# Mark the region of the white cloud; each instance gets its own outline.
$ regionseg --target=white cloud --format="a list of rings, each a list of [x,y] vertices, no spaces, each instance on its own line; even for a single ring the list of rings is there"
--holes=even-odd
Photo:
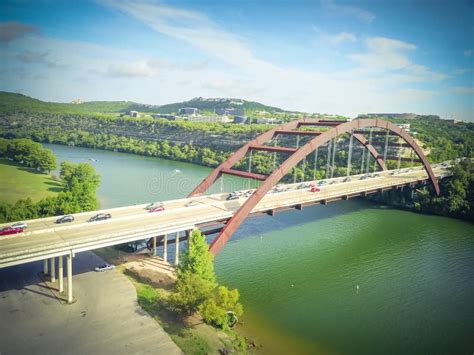
[[[138,60],[140,61],[128,62],[113,63],[108,66],[106,74],[113,77],[147,77],[151,78],[157,76],[162,68],[169,67],[168,63],[162,61],[152,60]]]
[[[452,88],[452,92],[458,94],[474,94],[474,87],[472,86],[458,86]]]
[[[27,36],[15,42],[15,52],[0,53],[0,60],[7,58],[5,68],[12,68],[0,83],[0,89],[19,91],[44,99],[69,101],[78,97],[87,100],[130,100],[153,104],[163,104],[182,100],[197,96],[210,97],[238,97],[288,109],[310,112],[330,112],[354,116],[362,112],[378,111],[425,112],[432,109],[433,98],[436,94],[436,89],[424,90],[418,88],[418,84],[442,79],[443,75],[411,60],[409,55],[416,51],[416,46],[410,43],[382,37],[370,38],[363,43],[365,50],[355,54],[351,60],[345,59],[353,67],[344,71],[323,71],[317,68],[304,70],[272,63],[258,56],[258,51],[252,51],[246,39],[226,31],[202,13],[138,0],[129,2],[104,0],[109,7],[123,11],[132,21],[134,17],[157,32],[175,40],[176,47],[193,54],[188,58],[165,57],[155,58],[137,48],[133,51],[108,47],[85,42],[59,40],[51,38]],[[47,67],[37,72],[25,71],[25,79],[19,80],[15,73],[18,63],[17,54],[27,50],[46,53],[58,63],[57,68]],[[347,43],[357,38],[353,34],[342,32],[332,37],[339,37],[334,43]]]
[[[321,4],[323,8],[327,11],[336,15],[343,15],[351,17],[354,17],[360,21],[368,24],[372,22],[377,17],[371,12],[356,6],[348,5],[342,5],[338,4],[333,0],[321,0]]]
[[[356,36],[352,33],[345,32],[341,32],[341,33],[334,35],[330,36],[330,35],[326,37],[327,41],[333,45],[338,45],[344,42],[354,42],[357,40]]]
[[[442,73],[435,72],[424,66],[413,62],[409,57],[407,53],[414,51],[418,48],[413,44],[399,40],[382,37],[372,37],[365,40],[366,51],[362,53],[358,53],[349,55],[350,58],[359,64],[359,69],[368,73],[389,73],[402,82],[436,81],[445,79],[447,76]]]

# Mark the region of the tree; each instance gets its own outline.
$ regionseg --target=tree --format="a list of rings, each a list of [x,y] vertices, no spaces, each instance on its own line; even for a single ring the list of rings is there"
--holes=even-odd
[[[214,292],[212,296],[203,303],[200,308],[200,312],[205,322],[212,325],[222,328],[228,328],[234,324],[243,313],[243,306],[238,302],[240,295],[237,289],[231,290],[223,286],[219,286]]]
[[[200,305],[210,297],[216,286],[216,280],[213,263],[213,255],[209,252],[205,237],[199,230],[194,230],[190,237],[188,245],[188,250],[183,253],[182,262],[179,267],[177,281],[175,287],[175,291],[171,296],[169,300],[171,308],[185,314],[191,314],[197,311]]]
[[[169,303],[173,310],[189,315],[196,312],[201,304],[209,298],[215,285],[211,282],[199,276],[188,271],[189,272],[179,273],[174,292],[169,299]]]
[[[215,276],[213,260],[214,259],[213,254],[209,252],[208,248],[209,248],[204,235],[197,229],[192,232],[189,241],[188,250],[183,253],[182,260],[178,270],[178,278],[179,274],[192,273],[214,284],[216,283],[216,276]]]

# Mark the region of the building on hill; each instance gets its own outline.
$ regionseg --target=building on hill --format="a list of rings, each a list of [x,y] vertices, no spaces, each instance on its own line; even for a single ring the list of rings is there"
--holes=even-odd
[[[168,114],[153,114],[152,117],[156,119],[161,118],[162,118],[166,119],[170,121],[174,121],[176,120],[176,116]]]
[[[397,124],[395,125],[403,129],[408,132],[410,132],[410,124]]]
[[[189,116],[187,117],[187,121],[192,122],[205,122],[224,123],[228,123],[233,122],[226,116],[202,116],[198,115],[200,116]]]
[[[244,110],[240,109],[232,108],[217,108],[219,109],[215,109],[215,114],[220,116],[224,115],[226,116],[230,115],[235,116],[244,116],[245,114]]]
[[[129,115],[131,116],[129,117],[140,117],[140,116],[139,112],[135,111],[130,111]]]
[[[274,118],[256,118],[256,123],[259,124],[277,124],[281,123],[281,120],[273,117]]]
[[[179,115],[185,115],[194,116],[198,115],[199,111],[197,108],[180,108],[179,111]]]
[[[366,114],[362,114],[357,117],[360,118],[392,118],[407,119],[411,120],[412,119],[416,119],[417,115],[413,113],[368,113]]]
[[[250,124],[251,122],[250,118],[246,116],[235,116],[234,119],[234,123],[239,124]]]
[[[82,100],[80,99],[74,99],[76,100],[72,100],[71,103],[74,104],[81,104],[82,102]]]

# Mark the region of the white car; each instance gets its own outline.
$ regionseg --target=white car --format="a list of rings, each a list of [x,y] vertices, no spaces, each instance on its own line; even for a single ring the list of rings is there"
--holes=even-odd
[[[191,201],[187,203],[186,202],[185,207],[189,207],[196,206],[200,204],[198,201]]]
[[[17,222],[13,224],[9,227],[14,228],[19,228],[26,229],[28,227],[27,223],[23,222]]]
[[[144,208],[147,210],[151,210],[162,206],[164,204],[161,202],[154,202],[149,204]]]
[[[114,269],[115,267],[114,265],[110,264],[105,264],[100,266],[94,268],[94,270],[97,272],[102,272]]]

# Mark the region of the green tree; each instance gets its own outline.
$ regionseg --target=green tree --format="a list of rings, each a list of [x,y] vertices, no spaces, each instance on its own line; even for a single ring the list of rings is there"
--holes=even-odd
[[[216,283],[216,279],[213,262],[214,260],[213,254],[209,252],[209,248],[204,235],[197,229],[192,232],[189,241],[188,250],[183,253],[182,260],[178,270],[178,278],[180,274],[191,273],[200,277],[214,284]]]
[[[203,303],[200,307],[200,312],[205,322],[212,325],[222,328],[228,328],[234,324],[243,313],[243,306],[238,302],[240,295],[237,289],[231,290],[223,286],[220,286],[214,290],[212,297],[203,302]]]

